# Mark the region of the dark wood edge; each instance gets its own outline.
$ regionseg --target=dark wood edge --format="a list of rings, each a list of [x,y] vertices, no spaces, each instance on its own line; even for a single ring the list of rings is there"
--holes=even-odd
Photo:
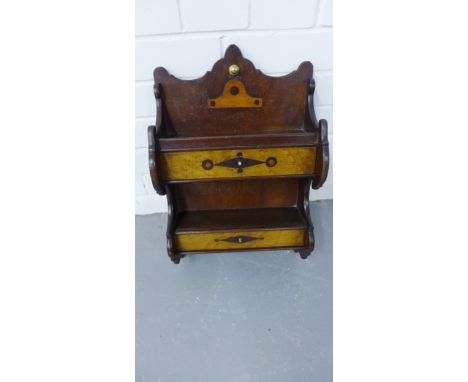
[[[170,184],[183,184],[188,183],[211,182],[219,182],[230,181],[251,180],[274,179],[297,178],[309,178],[312,176],[316,175],[315,173],[313,174],[296,174],[286,175],[264,176],[243,176],[241,177],[237,175],[233,175],[233,177],[217,178],[202,178],[179,180],[165,180],[165,183]]]
[[[303,250],[309,248],[303,246],[299,247],[296,246],[292,247],[277,247],[271,248],[273,247],[267,248],[246,248],[242,249],[240,248],[236,248],[221,250],[219,249],[215,250],[193,251],[185,251],[177,252],[178,255],[182,255],[205,254],[214,254],[218,253],[239,252],[247,252],[268,251],[289,250],[293,251],[298,250]]]
[[[177,217],[177,211],[175,211],[175,208],[172,191],[169,185],[166,185],[166,189],[168,210],[168,214],[166,234],[167,244],[167,251],[168,255],[174,263],[178,263],[181,259],[175,251],[174,238],[174,234]]]
[[[162,88],[160,83],[156,82],[153,86],[153,88],[156,104],[156,121],[155,125],[156,129],[156,137],[160,138],[161,134],[161,129],[163,121],[162,102]]]
[[[305,220],[304,224],[296,226],[291,226],[283,227],[279,225],[275,227],[265,228],[258,227],[256,228],[240,228],[224,229],[216,230],[218,229],[210,230],[195,230],[191,231],[183,230],[180,231],[176,229],[174,232],[175,235],[181,235],[200,234],[223,233],[231,233],[246,232],[269,231],[290,231],[305,230],[309,227]]]
[[[162,106],[160,88],[160,84],[155,84],[154,88],[154,92],[156,100],[156,110],[157,115],[156,118],[156,125],[152,126],[148,126],[147,135],[148,133],[148,152],[149,168],[152,184],[154,188],[159,195],[164,195],[166,194],[161,175],[158,170],[158,152],[160,151],[159,138],[161,133],[162,119]]]
[[[293,147],[311,147],[319,145],[319,136],[317,132],[311,133],[302,133],[283,134],[271,134],[267,135],[263,134],[231,136],[218,136],[196,137],[160,138],[159,143],[160,151],[163,152],[193,151],[198,150],[203,151],[223,149],[246,149],[250,148],[254,149],[258,148]]]
[[[317,120],[314,107],[313,97],[315,90],[315,81],[311,76],[309,84],[308,106],[306,109],[306,114],[304,124],[306,131],[312,132],[316,132],[318,136],[318,140],[316,156],[315,171],[315,175],[313,176],[312,187],[314,189],[320,188],[326,180],[328,174],[329,164],[329,159],[328,126],[326,119]]]
[[[301,188],[301,193],[299,199],[300,210],[302,214],[304,219],[307,221],[308,227],[307,226],[308,238],[306,248],[300,252],[302,257],[307,257],[313,250],[315,246],[314,228],[311,217],[309,203],[310,205],[310,191],[312,180],[312,178],[308,178],[310,179],[305,180]]]
[[[165,195],[166,193],[164,189],[162,179],[160,175],[158,170],[157,157],[158,149],[155,128],[155,126],[148,126],[148,144],[149,142],[148,150],[149,170],[153,187],[159,195]]]
[[[312,189],[317,189],[321,187],[327,179],[329,167],[329,152],[328,131],[328,127],[327,122],[324,118],[319,121],[320,137],[321,144],[317,150],[316,166],[315,171],[318,175],[315,176],[312,185]]]
[[[304,120],[304,127],[307,132],[314,133],[318,133],[318,123],[315,112],[313,97],[315,90],[315,81],[312,76],[309,80],[309,89],[307,98],[306,113]]]

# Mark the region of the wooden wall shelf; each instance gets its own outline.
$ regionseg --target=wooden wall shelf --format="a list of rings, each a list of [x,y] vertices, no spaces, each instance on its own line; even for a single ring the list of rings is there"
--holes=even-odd
[[[304,61],[296,71],[281,77],[268,76],[257,70],[251,62],[243,57],[238,47],[232,44],[226,51],[224,58],[216,62],[211,70],[202,77],[194,80],[181,80],[169,74],[166,69],[159,67],[154,70],[154,88],[157,112],[156,124],[148,127],[150,173],[153,185],[158,194],[167,196],[169,215],[166,235],[168,255],[175,264],[187,254],[280,249],[296,250],[305,259],[314,249],[314,233],[309,208],[309,189],[321,187],[327,178],[329,158],[326,120],[317,121],[313,105],[314,82],[312,64]]]

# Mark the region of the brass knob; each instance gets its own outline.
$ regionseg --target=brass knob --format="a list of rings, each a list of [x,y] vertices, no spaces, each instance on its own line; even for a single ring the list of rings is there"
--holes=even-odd
[[[235,76],[239,74],[240,72],[240,67],[234,64],[230,66],[228,70],[229,70],[229,74],[232,76]]]

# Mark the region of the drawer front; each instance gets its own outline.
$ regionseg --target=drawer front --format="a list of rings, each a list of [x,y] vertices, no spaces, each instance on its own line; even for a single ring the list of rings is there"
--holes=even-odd
[[[198,179],[229,178],[235,178],[264,176],[312,175],[315,167],[316,147],[289,147],[287,148],[275,148],[236,150],[220,150],[159,153],[162,166],[163,178],[170,181]]]
[[[245,249],[299,247],[304,246],[305,236],[305,231],[301,229],[293,230],[280,230],[258,231],[227,232],[209,233],[188,233],[175,235],[175,243],[178,251],[200,251]]]

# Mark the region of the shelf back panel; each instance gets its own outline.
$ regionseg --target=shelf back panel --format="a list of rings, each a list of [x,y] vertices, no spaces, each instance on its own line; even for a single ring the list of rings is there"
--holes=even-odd
[[[176,196],[176,203],[178,210],[186,210],[190,211],[205,210],[228,209],[268,208],[281,207],[289,207],[296,206],[298,202],[299,188],[301,184],[301,179],[295,178],[276,178],[272,179],[259,179],[227,181],[214,181],[198,182],[175,184],[170,185],[173,189]]]

